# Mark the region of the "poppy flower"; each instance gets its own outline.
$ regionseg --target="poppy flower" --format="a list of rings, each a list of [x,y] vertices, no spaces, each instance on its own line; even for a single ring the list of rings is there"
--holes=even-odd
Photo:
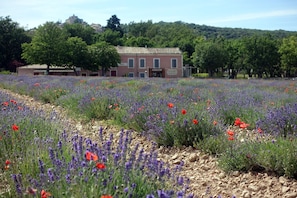
[[[230,136],[234,136],[234,132],[230,130],[227,130],[227,134]]]
[[[97,98],[93,97],[92,96],[91,101],[93,101]]]
[[[17,103],[15,100],[11,99],[10,102],[14,104],[18,104]]]
[[[239,125],[240,128],[245,129],[250,125],[243,122]]]
[[[236,126],[238,126],[243,122],[239,119],[241,118],[236,118],[234,124]]]
[[[91,161],[91,160],[96,161],[98,160],[98,156],[95,154],[89,151],[87,151],[85,155],[86,159],[86,160]]]
[[[12,126],[12,130],[14,131],[18,131],[19,130],[19,126],[18,126],[14,124]]]
[[[217,125],[217,121],[213,121],[213,125]]]
[[[105,165],[103,163],[99,163],[99,161],[96,165],[97,168],[100,169],[105,169]]]
[[[181,112],[184,116],[187,112],[185,109],[182,109]]]
[[[9,103],[7,102],[3,102],[2,105],[5,106],[9,106]]]
[[[101,198],[112,198],[112,196],[110,195],[102,195]]]
[[[41,190],[41,198],[47,198],[51,196],[51,194],[50,193],[45,191],[46,190]]]
[[[170,108],[173,108],[174,106],[174,104],[173,103],[169,103],[166,105]]]
[[[6,160],[5,163],[5,165],[8,165],[12,163],[8,160]]]
[[[256,130],[260,133],[263,133],[263,130],[260,128],[259,128]]]
[[[228,140],[233,141],[234,139],[234,137],[233,136],[229,136],[228,139]]]
[[[34,86],[36,87],[40,86],[40,83],[35,83]]]
[[[194,119],[192,120],[193,124],[197,125],[198,124],[198,120],[196,119]]]

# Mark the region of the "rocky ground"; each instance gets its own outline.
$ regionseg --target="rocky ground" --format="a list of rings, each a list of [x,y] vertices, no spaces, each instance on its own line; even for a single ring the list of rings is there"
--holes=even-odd
[[[264,173],[244,173],[234,172],[230,174],[226,174],[218,168],[216,158],[205,154],[198,150],[193,148],[162,148],[158,148],[159,158],[173,165],[183,161],[185,164],[180,174],[190,179],[190,191],[198,198],[203,197],[216,197],[220,196],[225,198],[234,196],[238,198],[240,197],[247,198],[251,197],[264,198],[297,198],[297,180],[290,180],[284,177],[277,177]],[[116,127],[108,125],[101,121],[96,121],[89,123],[82,123],[81,121],[72,119],[66,116],[66,112],[63,108],[47,104],[43,104],[29,97],[16,94],[6,90],[1,90],[10,94],[12,99],[22,102],[31,108],[37,110],[43,110],[48,113],[55,112],[59,116],[55,119],[64,121],[65,126],[69,126],[71,130],[75,130],[79,131],[81,135],[92,138],[94,141],[98,140],[98,131],[100,127],[104,127],[104,133],[107,137],[109,133],[114,133],[115,141],[118,136],[120,130]],[[150,149],[152,145],[150,141],[135,132],[133,135],[134,144],[139,143],[142,148]]]

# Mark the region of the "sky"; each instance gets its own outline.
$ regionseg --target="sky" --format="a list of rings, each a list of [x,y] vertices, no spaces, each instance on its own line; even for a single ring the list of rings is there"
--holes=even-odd
[[[116,15],[120,20],[120,24],[127,24],[131,22],[146,22],[151,19],[154,24],[161,21],[170,22],[181,21],[187,23],[193,23],[199,25],[205,25],[219,27],[244,28],[266,30],[278,30],[297,31],[297,0],[203,0],[143,0],[0,0],[0,17],[4,17],[8,16],[15,22],[26,29],[30,29],[42,25],[47,22],[63,22],[71,16],[75,15],[89,24],[95,23],[106,27],[107,21],[112,15]]]

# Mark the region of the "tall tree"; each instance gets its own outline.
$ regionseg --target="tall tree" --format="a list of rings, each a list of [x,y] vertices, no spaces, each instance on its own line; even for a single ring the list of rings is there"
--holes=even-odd
[[[210,77],[213,77],[215,72],[217,72],[219,68],[224,68],[226,60],[226,54],[225,50],[221,47],[219,43],[211,41],[201,41],[196,46],[195,51],[193,54],[193,58],[194,66],[198,67],[200,70],[204,70],[208,72]]]
[[[94,71],[99,70],[101,69],[102,73],[102,76],[105,76],[106,72],[112,67],[117,67],[120,62],[120,56],[114,46],[112,46],[106,42],[98,42],[98,43],[88,46],[90,56],[90,60],[89,69]]]
[[[95,30],[93,28],[86,24],[77,23],[69,24],[71,23],[67,23],[62,27],[65,28],[68,33],[70,36],[71,37],[79,37],[83,40],[89,45],[94,43]]]
[[[106,28],[109,29],[111,29],[112,31],[119,32],[120,34],[120,38],[121,36],[122,38],[124,33],[120,23],[120,19],[115,15],[112,15],[110,19],[107,20],[107,24]]]
[[[70,37],[67,39],[66,46],[67,44],[67,49],[64,54],[64,65],[69,68],[74,70],[75,74],[77,74],[76,68],[79,67],[87,69],[89,64],[88,50],[86,42],[81,39],[83,38],[75,37]]]
[[[31,43],[26,43],[22,44],[23,51],[22,56],[28,63],[45,64],[47,65],[47,75],[49,72],[50,66],[55,65],[62,65],[64,62],[64,54],[66,50],[66,40],[68,36],[64,30],[52,22],[48,22],[43,25],[38,27],[34,36]]]
[[[122,45],[122,39],[120,33],[117,31],[112,31],[111,29],[107,29],[103,32],[101,33],[96,37],[98,37],[97,40],[99,42],[106,42],[110,44],[111,45],[117,46],[118,45]]]
[[[30,42],[30,37],[26,35],[24,29],[19,27],[18,23],[12,21],[9,17],[5,17],[5,18],[0,17],[0,69],[3,68],[1,69],[9,70],[14,72],[16,70],[16,66],[18,66],[14,64],[22,63],[21,55],[22,51],[21,44],[25,42]]]
[[[284,69],[286,77],[296,76],[297,74],[297,36],[291,36],[287,38],[283,38],[282,43],[279,49],[279,53],[281,54],[281,60],[282,68]]]
[[[261,78],[263,77],[263,74],[268,74],[274,76],[275,70],[277,70],[279,62],[279,56],[278,51],[277,42],[271,35],[267,34],[268,35],[260,36],[255,36],[247,38],[244,43],[245,44],[246,52],[248,56],[248,62],[251,66],[252,64],[253,73],[257,74],[258,77]]]

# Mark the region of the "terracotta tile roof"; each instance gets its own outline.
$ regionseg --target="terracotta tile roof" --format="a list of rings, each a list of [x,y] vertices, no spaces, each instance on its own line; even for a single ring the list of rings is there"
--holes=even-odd
[[[116,46],[116,49],[119,54],[180,54],[182,53],[179,48],[156,48],[138,47],[132,47],[120,46]]]

